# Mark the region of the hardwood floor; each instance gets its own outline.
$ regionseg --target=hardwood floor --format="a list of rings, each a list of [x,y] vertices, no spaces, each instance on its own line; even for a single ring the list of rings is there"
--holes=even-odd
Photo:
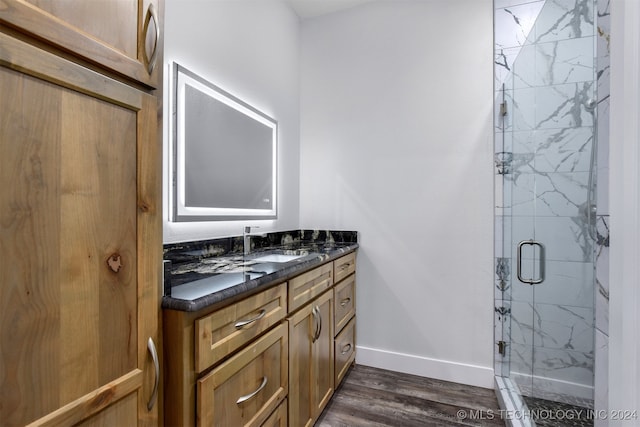
[[[399,427],[452,426],[505,426],[501,419],[497,399],[493,390],[469,386],[410,375],[360,365],[356,365],[350,371],[316,424],[316,427],[334,427],[387,426]]]

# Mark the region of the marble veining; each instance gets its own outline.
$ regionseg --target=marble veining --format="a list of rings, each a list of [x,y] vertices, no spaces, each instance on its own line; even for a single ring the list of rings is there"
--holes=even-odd
[[[501,358],[496,351],[496,373],[507,371],[526,394],[551,397],[559,401],[580,400],[594,406],[594,383],[607,383],[600,357],[596,358],[601,374],[599,380],[595,357],[607,346],[605,307],[608,303],[608,233],[607,180],[609,44],[608,0],[551,0],[541,1],[495,0],[495,108],[496,224],[495,294],[496,332],[510,342],[508,358]],[[531,286],[520,283],[513,271],[504,279],[504,260],[516,258],[515,244],[532,238],[543,243],[546,249],[546,279],[542,284]],[[538,275],[539,261],[524,257],[524,276]],[[500,313],[501,307],[510,307],[510,323]],[[503,100],[507,105],[507,116],[500,115]],[[509,283],[508,291],[500,291],[501,284]],[[592,212],[597,200],[597,216]],[[594,323],[597,334],[594,341]]]
[[[500,291],[505,291],[510,287],[510,282],[511,266],[510,268],[511,261],[509,258],[499,257],[496,260],[496,266],[497,286]]]
[[[164,245],[165,274],[164,281],[165,295],[162,301],[162,308],[186,311],[197,311],[207,306],[252,290],[285,280],[323,263],[358,249],[357,232],[352,231],[299,230],[285,232],[277,232],[250,236],[251,251],[248,255],[244,255],[243,236],[169,244]],[[287,262],[262,262],[255,259],[266,254],[296,255],[300,257]]]

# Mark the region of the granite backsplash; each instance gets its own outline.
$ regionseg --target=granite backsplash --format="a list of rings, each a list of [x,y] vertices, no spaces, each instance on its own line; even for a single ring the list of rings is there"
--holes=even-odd
[[[164,270],[164,295],[171,296],[171,287],[178,286],[186,282],[227,271],[234,268],[241,262],[244,251],[243,235],[223,238],[175,243],[165,244],[163,248]],[[325,253],[345,244],[357,244],[358,237],[356,231],[310,230],[293,230],[280,232],[256,233],[249,236],[252,254],[275,250],[304,252]]]

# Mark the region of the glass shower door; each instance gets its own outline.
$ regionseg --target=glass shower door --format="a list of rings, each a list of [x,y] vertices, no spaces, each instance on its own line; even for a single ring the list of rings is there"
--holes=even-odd
[[[505,341],[508,353],[508,375],[517,385],[523,395],[532,398],[590,407],[593,403],[594,337],[594,273],[593,232],[595,200],[594,173],[596,76],[594,71],[595,33],[593,0],[548,0],[542,8],[536,22],[519,52],[500,94],[503,98],[498,114],[502,132],[496,136],[503,139],[501,149],[496,155],[496,165],[503,161],[502,180],[502,256],[509,261],[509,288],[503,297],[510,312],[508,337]]]

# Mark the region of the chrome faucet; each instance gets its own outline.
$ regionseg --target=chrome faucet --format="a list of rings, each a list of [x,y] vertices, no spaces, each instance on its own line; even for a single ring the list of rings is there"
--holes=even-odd
[[[244,255],[248,255],[250,252],[251,248],[250,239],[250,235],[252,227],[250,226],[246,226],[244,227],[243,236],[243,249]],[[258,226],[254,226],[254,228],[259,228]]]

